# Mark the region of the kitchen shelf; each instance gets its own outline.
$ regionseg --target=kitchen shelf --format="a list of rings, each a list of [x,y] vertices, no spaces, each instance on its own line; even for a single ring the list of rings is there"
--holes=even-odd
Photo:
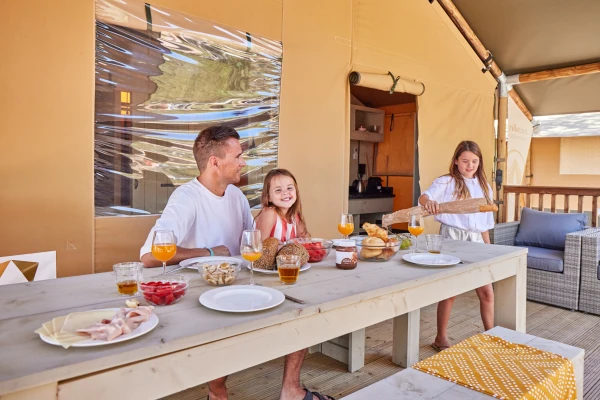
[[[383,110],[367,107],[355,105],[351,105],[350,136],[352,140],[368,141],[373,142],[383,142],[384,140],[383,126],[385,119],[385,111]],[[362,126],[368,130],[366,131],[359,131],[358,128]],[[371,131],[373,126],[376,126],[376,131]]]

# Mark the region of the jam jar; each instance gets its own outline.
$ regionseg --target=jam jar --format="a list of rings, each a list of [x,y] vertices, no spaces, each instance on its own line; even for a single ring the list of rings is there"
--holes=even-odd
[[[340,269],[348,270],[356,268],[358,263],[358,256],[357,252],[356,243],[352,240],[340,240],[335,242],[336,260],[336,267]]]

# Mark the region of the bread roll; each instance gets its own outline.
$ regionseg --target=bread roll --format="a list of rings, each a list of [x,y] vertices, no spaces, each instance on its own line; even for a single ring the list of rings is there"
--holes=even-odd
[[[298,243],[293,242],[288,244],[287,244],[280,249],[277,255],[296,255],[300,257],[300,266],[305,265],[308,261],[309,257],[309,253],[302,245]]]
[[[385,242],[381,238],[375,237],[368,237],[363,239],[360,254],[362,258],[372,258],[377,257],[382,254],[383,246],[385,246]]]
[[[263,241],[263,251],[262,255],[259,259],[254,262],[254,268],[260,269],[271,270],[276,269],[276,257],[279,245],[279,241],[275,238],[270,237]]]

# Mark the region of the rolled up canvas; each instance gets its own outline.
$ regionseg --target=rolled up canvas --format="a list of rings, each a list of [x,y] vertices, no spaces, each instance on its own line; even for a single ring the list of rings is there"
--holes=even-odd
[[[392,92],[402,92],[412,94],[418,96],[423,94],[425,90],[424,84],[416,81],[410,80],[397,76],[392,77],[390,74],[377,74],[354,71],[350,73],[349,78],[350,83],[354,85]]]

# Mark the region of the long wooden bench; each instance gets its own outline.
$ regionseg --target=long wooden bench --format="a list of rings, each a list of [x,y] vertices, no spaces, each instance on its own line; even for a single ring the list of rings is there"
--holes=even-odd
[[[408,367],[402,371],[351,394],[342,399],[347,400],[382,399],[416,399],[455,400],[483,400],[494,399],[492,397],[445,380]],[[496,336],[513,343],[523,344],[560,355],[571,360],[574,366],[578,399],[583,399],[583,390],[584,350],[576,347],[499,327],[496,327],[484,333]]]

